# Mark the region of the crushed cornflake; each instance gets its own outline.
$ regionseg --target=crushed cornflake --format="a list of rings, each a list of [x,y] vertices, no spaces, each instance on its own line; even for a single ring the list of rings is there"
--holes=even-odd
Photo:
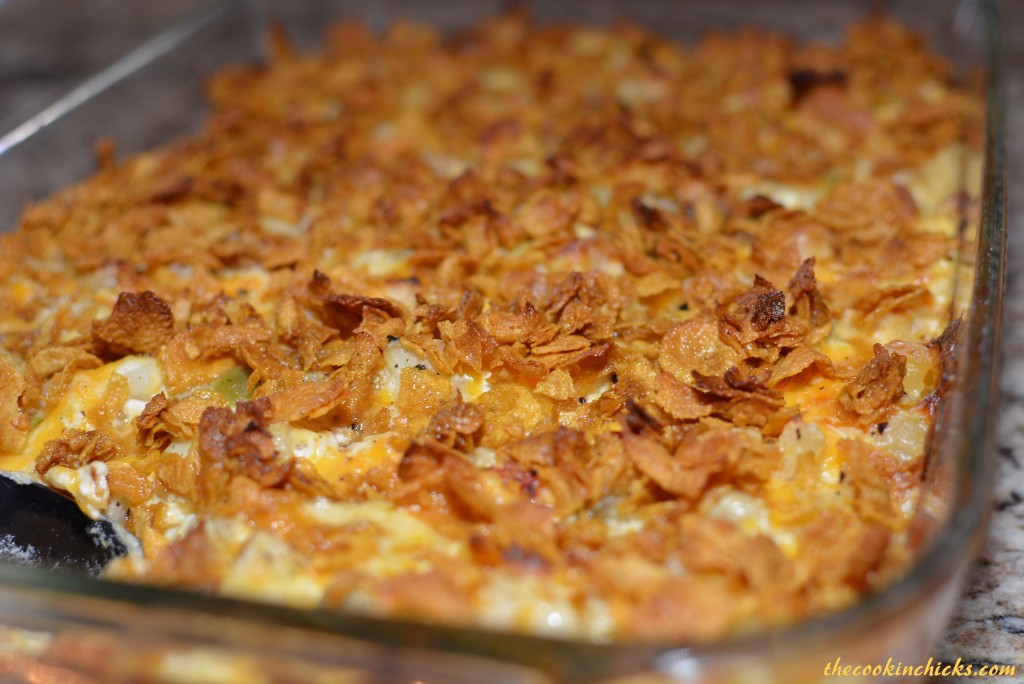
[[[399,21],[378,37],[359,22],[334,25],[321,54],[299,55],[281,43],[270,65],[228,68],[206,84],[213,112],[201,133],[123,160],[104,146],[95,176],[25,209],[18,231],[0,237],[0,466],[34,473],[119,520],[140,540],[144,556],[114,561],[109,578],[375,614],[593,639],[710,640],[782,625],[851,605],[904,573],[913,555],[908,535],[946,355],[953,268],[960,247],[954,225],[975,219],[977,200],[946,181],[976,149],[981,104],[952,83],[948,65],[908,29],[878,16],[851,26],[842,44],[805,46],[763,30],[709,35],[689,49],[628,23],[605,28],[539,25],[511,12],[442,38],[429,26]],[[32,556],[5,544],[6,555]]]

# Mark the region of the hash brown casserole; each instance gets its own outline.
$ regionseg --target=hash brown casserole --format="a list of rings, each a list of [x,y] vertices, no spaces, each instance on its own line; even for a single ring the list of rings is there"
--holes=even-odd
[[[430,27],[399,21],[379,37],[354,21],[332,27],[322,54],[298,55],[277,35],[270,65],[225,70],[207,83],[213,114],[198,135],[124,160],[101,144],[96,176],[26,208],[18,230],[0,239],[0,467],[27,472],[74,497],[85,511],[120,522],[140,544],[105,570],[107,577],[290,604],[582,638],[702,641],[777,626],[850,605],[904,572],[918,543],[913,522],[946,355],[954,334],[953,278],[963,225],[977,209],[960,174],[975,147],[981,107],[916,35],[884,17],[854,25],[841,46],[803,45],[769,32],[710,34],[690,50],[634,26],[538,26],[513,12],[442,39]]]

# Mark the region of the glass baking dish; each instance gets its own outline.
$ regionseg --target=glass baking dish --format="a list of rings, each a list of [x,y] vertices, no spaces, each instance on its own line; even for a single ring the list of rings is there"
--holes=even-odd
[[[966,0],[930,3],[926,13],[912,0],[882,3],[884,10],[921,31],[951,60],[960,79],[979,86],[986,105],[980,222],[965,227],[957,297],[963,312],[955,370],[932,443],[920,529],[923,541],[917,562],[904,578],[850,609],[772,632],[705,645],[568,641],[258,604],[0,564],[0,672],[14,681],[131,681],[576,682],[810,682],[827,680],[823,668],[840,657],[845,664],[926,663],[941,633],[983,536],[987,511],[1005,249],[1005,202],[999,22],[994,1]],[[93,142],[102,137],[113,137],[121,154],[143,149],[196,129],[204,117],[201,78],[224,65],[261,59],[265,21],[272,14],[302,50],[315,46],[326,23],[348,16],[362,16],[377,30],[398,16],[424,20],[448,30],[502,10],[503,2],[466,0],[443,3],[396,0],[376,3],[300,1],[264,6],[242,0],[227,0],[208,7],[154,37],[0,138],[0,229],[11,230],[24,203],[83,177],[93,169]],[[759,25],[807,39],[836,40],[847,23],[865,14],[863,3],[847,0],[817,2],[650,1],[527,3],[537,19],[600,23],[622,16],[687,42],[709,29]]]
[[[83,3],[62,3],[57,0],[3,0],[0,4],[0,87],[5,95],[0,100],[0,130],[5,132],[66,93],[68,89],[116,59],[161,27],[182,19],[207,4],[208,0],[177,0],[145,7],[116,0],[93,0]]]

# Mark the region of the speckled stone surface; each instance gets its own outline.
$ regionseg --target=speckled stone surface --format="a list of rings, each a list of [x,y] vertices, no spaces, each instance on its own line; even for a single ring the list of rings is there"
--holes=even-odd
[[[966,662],[1018,664],[1024,680],[1024,212],[1024,192],[1018,190],[1024,180],[1024,70],[1024,0],[1002,0],[1006,53],[1007,137],[1009,193],[1009,253],[1003,343],[1002,397],[998,409],[996,469],[989,537],[936,656],[949,663],[961,657]],[[204,3],[200,0],[168,0],[158,3],[103,0],[60,2],[53,0],[0,0],[0,131],[4,131],[77,80],[106,63],[172,19]]]
[[[1017,664],[1020,679],[1024,679],[1024,212],[1024,193],[1020,190],[1024,179],[1024,87],[1024,3],[1008,0],[1002,4],[1006,57],[1007,135],[1009,204],[1008,275],[1004,310],[1002,394],[998,409],[993,500],[988,539],[937,655],[947,662],[960,658],[971,662]]]

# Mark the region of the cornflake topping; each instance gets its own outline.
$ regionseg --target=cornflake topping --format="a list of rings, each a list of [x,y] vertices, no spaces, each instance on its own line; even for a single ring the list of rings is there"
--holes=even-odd
[[[947,344],[932,344],[948,325],[958,223],[977,209],[958,184],[957,164],[975,153],[981,105],[951,83],[948,66],[907,29],[881,17],[852,26],[841,46],[805,46],[762,30],[711,35],[688,49],[637,27],[540,26],[513,12],[441,38],[428,26],[398,21],[379,37],[357,22],[332,27],[322,54],[298,55],[281,41],[269,66],[226,69],[207,83],[213,114],[196,136],[121,160],[107,146],[97,175],[27,208],[18,230],[0,239],[0,467],[27,471],[123,524],[140,539],[144,557],[116,560],[105,572],[111,578],[284,603],[573,637],[700,641],[776,626],[845,607],[900,576],[913,556],[908,540]]]

